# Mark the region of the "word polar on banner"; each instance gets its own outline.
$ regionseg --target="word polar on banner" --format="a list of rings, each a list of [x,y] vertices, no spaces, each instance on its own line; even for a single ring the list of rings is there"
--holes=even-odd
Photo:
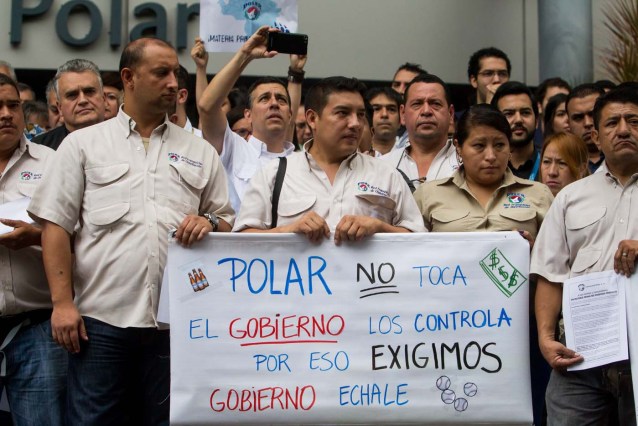
[[[170,411],[188,423],[328,423],[343,422],[352,423],[423,422],[426,417],[429,424],[458,423],[530,424],[531,420],[529,397],[529,367],[526,363],[527,291],[502,291],[527,280],[528,247],[488,242],[471,249],[450,244],[449,255],[408,252],[398,241],[370,241],[363,250],[336,249],[331,244],[301,246],[298,239],[277,241],[276,247],[237,236],[236,245],[232,238],[223,238],[213,247],[205,247],[178,262],[181,268],[171,267],[171,288],[180,287],[174,296],[185,302],[177,310],[172,332],[180,341],[194,344],[174,346],[178,353],[171,359],[181,365],[198,365],[198,369],[181,368],[174,374],[172,400],[185,401]],[[187,273],[195,268],[194,259],[200,259],[211,286],[204,291],[194,292]],[[518,408],[507,414],[497,408],[506,397]],[[509,276],[506,282],[498,267]],[[510,280],[514,269],[516,282]]]

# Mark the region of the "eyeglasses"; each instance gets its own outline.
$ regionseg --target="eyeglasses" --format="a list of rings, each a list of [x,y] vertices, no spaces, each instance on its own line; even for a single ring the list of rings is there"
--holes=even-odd
[[[509,77],[509,74],[507,70],[486,70],[479,72],[479,76],[487,78],[493,78],[497,74],[499,78],[504,79]]]

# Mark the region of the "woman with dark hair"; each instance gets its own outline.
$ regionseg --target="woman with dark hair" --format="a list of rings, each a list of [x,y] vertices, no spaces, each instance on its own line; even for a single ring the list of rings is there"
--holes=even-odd
[[[565,186],[579,179],[589,175],[588,164],[588,151],[585,142],[579,137],[570,133],[559,132],[552,135],[546,138],[541,153],[541,159],[540,174],[541,182],[548,186],[554,196]]]
[[[566,108],[567,95],[560,93],[549,99],[545,108],[543,119],[544,139],[556,133],[563,132],[569,132],[570,130]]]
[[[460,167],[450,178],[423,183],[414,194],[426,226],[432,232],[508,231],[517,230],[532,245],[547,211],[554,197],[544,184],[516,177],[509,169],[511,129],[507,119],[492,105],[480,104],[471,107],[462,115],[457,126],[455,142]],[[536,333],[536,324],[532,308],[530,320],[530,364],[532,384],[532,399],[535,423],[541,424],[545,391],[551,370],[539,351]],[[534,284],[530,288],[530,301],[534,301]]]
[[[424,183],[414,194],[424,219],[426,227],[431,231],[456,232],[518,230],[531,244],[553,199],[551,192],[545,185],[515,177],[509,169],[511,131],[507,119],[495,108],[490,105],[480,104],[470,108],[461,117],[458,124],[455,142],[458,158],[462,165],[450,178]]]

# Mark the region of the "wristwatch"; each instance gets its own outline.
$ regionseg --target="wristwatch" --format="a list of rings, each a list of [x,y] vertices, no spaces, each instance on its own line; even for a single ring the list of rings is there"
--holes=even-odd
[[[213,229],[213,233],[217,231],[219,226],[219,220],[218,218],[215,214],[211,213],[204,213],[203,216],[204,217],[208,220],[211,225]]]

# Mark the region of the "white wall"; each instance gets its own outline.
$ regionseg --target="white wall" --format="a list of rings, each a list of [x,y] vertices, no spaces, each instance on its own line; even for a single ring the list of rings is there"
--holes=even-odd
[[[538,82],[538,45],[537,0],[299,0],[299,31],[309,35],[309,61],[307,67],[307,77],[322,77],[339,74],[374,80],[389,80],[398,65],[407,61],[420,63],[430,72],[437,74],[450,83],[466,83],[467,61],[472,52],[482,47],[495,46],[505,51],[512,61],[512,78],[535,86]],[[8,60],[17,68],[53,69],[68,59],[82,57],[92,60],[102,69],[117,69],[121,49],[112,50],[108,42],[111,0],[94,0],[102,12],[104,23],[100,39],[88,48],[76,49],[67,46],[59,40],[55,32],[55,14],[66,0],[55,0],[47,15],[24,23],[22,43],[16,48],[9,43],[11,1],[0,1],[0,26],[6,30],[0,40],[0,59]],[[602,67],[598,66],[599,50],[607,44],[601,11],[608,0],[593,0],[596,78],[603,78]],[[285,75],[288,64],[286,56],[269,60],[256,61],[247,68],[246,75]],[[154,0],[163,4],[168,13],[168,41],[175,41],[175,18],[177,1]],[[229,60],[231,54],[214,54],[209,64],[209,72],[214,73]],[[86,33],[88,26],[85,19],[79,17],[70,22],[74,35],[81,36]],[[127,0],[129,28],[146,19],[133,17],[132,8],[147,0]],[[194,70],[188,48],[180,53],[180,60],[190,71]],[[198,33],[198,19],[188,26],[188,39],[192,40]],[[37,4],[40,0],[22,0],[25,5]],[[180,0],[191,5],[195,1]]]

